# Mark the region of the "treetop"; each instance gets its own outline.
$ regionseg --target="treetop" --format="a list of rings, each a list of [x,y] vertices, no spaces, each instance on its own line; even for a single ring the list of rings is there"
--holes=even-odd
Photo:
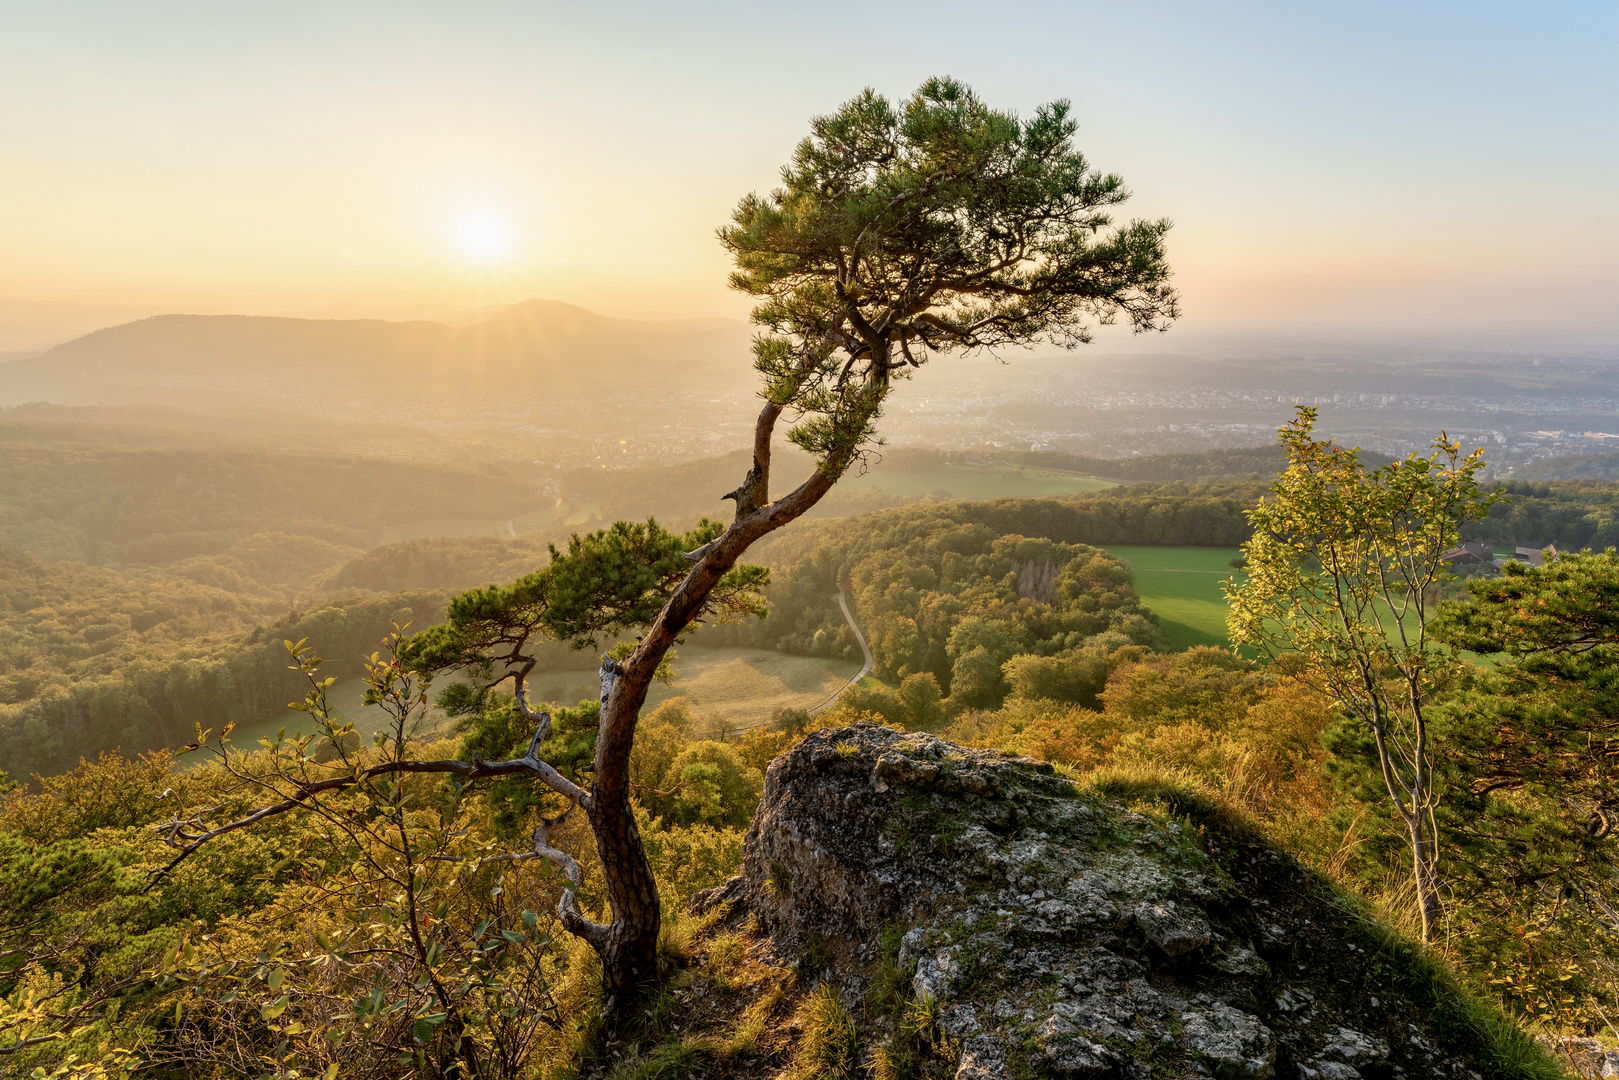
[[[986,106],[969,87],[951,77],[930,78],[898,108],[869,88],[830,114],[815,118],[772,193],[745,195],[718,238],[735,260],[731,286],[758,299],[752,318],[765,330],[755,347],[769,402],[818,417],[793,429],[793,440],[816,454],[868,437],[889,378],[939,352],[966,352],[1047,341],[1069,349],[1090,340],[1091,321],[1110,324],[1122,314],[1136,331],[1164,330],[1179,313],[1163,243],[1169,221],[1133,221],[1115,229],[1108,209],[1130,198],[1120,177],[1094,170],[1072,143],[1077,125],[1065,100],[1042,105],[1028,119]]]

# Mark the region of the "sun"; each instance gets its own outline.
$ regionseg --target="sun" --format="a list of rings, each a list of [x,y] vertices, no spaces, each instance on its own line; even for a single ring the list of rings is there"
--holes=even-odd
[[[479,261],[491,261],[507,253],[511,246],[512,236],[510,228],[506,222],[490,213],[468,214],[457,222],[455,233],[456,242],[466,256]]]

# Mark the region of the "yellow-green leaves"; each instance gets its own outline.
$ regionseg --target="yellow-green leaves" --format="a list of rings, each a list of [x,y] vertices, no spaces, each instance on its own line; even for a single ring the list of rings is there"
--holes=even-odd
[[[1369,471],[1354,451],[1313,437],[1316,409],[1305,407],[1278,433],[1289,461],[1267,497],[1248,513],[1254,536],[1243,547],[1247,579],[1223,584],[1229,606],[1228,628],[1234,642],[1256,646],[1267,655],[1296,654],[1301,676],[1367,726],[1374,740],[1378,766],[1395,812],[1410,834],[1414,876],[1424,938],[1429,940],[1438,917],[1436,747],[1430,739],[1425,712],[1434,694],[1461,661],[1429,640],[1428,619],[1437,603],[1437,585],[1448,576],[1445,554],[1459,543],[1462,524],[1483,518],[1499,494],[1480,492],[1476,475],[1483,465],[1481,451],[1462,458],[1459,444],[1439,435],[1428,458],[1415,455]]]
[[[1243,548],[1248,577],[1224,585],[1229,606],[1228,627],[1234,641],[1256,646],[1269,654],[1297,650],[1347,692],[1393,666],[1420,669],[1440,660],[1431,652],[1426,622],[1433,586],[1447,575],[1443,555],[1459,542],[1462,523],[1483,518],[1497,496],[1480,492],[1475,475],[1483,463],[1478,452],[1461,459],[1458,445],[1440,437],[1430,458],[1414,456],[1376,469],[1366,469],[1356,451],[1313,438],[1314,409],[1301,406],[1297,417],[1279,433],[1290,462],[1265,500],[1248,513],[1254,536]]]

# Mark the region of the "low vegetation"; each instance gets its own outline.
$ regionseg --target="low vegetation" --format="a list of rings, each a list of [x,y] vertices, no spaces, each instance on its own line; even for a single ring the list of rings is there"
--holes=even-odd
[[[866,720],[1047,762],[1063,792],[1104,797],[1277,865],[1297,866],[1442,1021],[1465,1033],[1495,1076],[1550,1076],[1520,1028],[1591,1035],[1619,1008],[1619,943],[1613,907],[1615,555],[1577,552],[1616,539],[1614,487],[1594,481],[1509,484],[1487,513],[1451,514],[1462,538],[1564,550],[1545,566],[1417,585],[1421,605],[1442,604],[1428,641],[1395,657],[1375,642],[1358,674],[1370,700],[1418,702],[1425,739],[1407,779],[1422,775],[1420,812],[1390,802],[1389,758],[1352,694],[1314,679],[1296,632],[1262,661],[1227,649],[1214,587],[1246,544],[1247,573],[1316,572],[1321,543],[1257,559],[1286,530],[1253,509],[1288,457],[1274,448],[1106,462],[1031,451],[996,459],[896,451],[870,479],[833,494],[833,480],[864,452],[881,402],[918,353],[1008,341],[1004,311],[949,333],[911,311],[880,345],[839,344],[860,375],[847,382],[798,302],[823,296],[779,263],[783,207],[746,199],[728,239],[770,330],[757,356],[771,394],[751,452],[648,470],[535,470],[488,461],[362,460],[309,439],[294,453],[251,452],[199,431],[166,447],[134,428],[8,421],[0,439],[0,670],[0,1072],[47,1076],[447,1076],[928,1075],[961,1054],[934,1004],[914,996],[890,933],[875,956],[853,961],[820,936],[784,956],[759,924],[683,914],[692,898],[735,874],[771,762],[812,732]],[[655,511],[682,527],[618,524],[549,549],[541,533],[377,542],[407,519],[562,523]],[[806,417],[794,432],[811,478],[787,516],[769,502],[770,433],[789,403]],[[1083,304],[1122,303],[1143,327],[1174,314],[1161,266],[1151,257],[1138,283],[1051,316],[1077,342]],[[966,825],[937,815],[893,824],[897,848],[959,841]],[[731,528],[712,523],[717,463],[745,472]],[[869,643],[874,674],[814,713],[864,660],[841,597]],[[870,982],[855,1001],[815,975],[854,962]],[[1383,536],[1382,566],[1413,555],[1408,536]],[[1433,853],[1413,890],[1408,869],[1413,837]],[[1267,607],[1247,628],[1265,639],[1288,613]],[[938,108],[967,108],[955,84],[937,84]],[[1458,536],[1441,528],[1424,542],[1427,562]],[[1130,226],[1151,256],[1163,225]],[[838,122],[869,123],[882,112],[870,100]],[[812,505],[821,518],[761,539]],[[1491,657],[1489,666],[1451,663],[1449,648]],[[970,500],[990,486],[1038,495]],[[796,887],[785,867],[770,882],[785,897]],[[1291,589],[1295,615],[1320,589]],[[612,653],[586,668],[577,645]]]
[[[273,832],[240,831],[205,848],[147,891],[163,857],[146,827],[201,807],[246,808],[292,748],[284,744],[238,760],[233,774],[217,763],[175,774],[167,754],[134,759],[111,755],[7,796],[0,831],[14,847],[3,883],[15,963],[6,982],[8,1038],[59,1029],[65,1016],[74,1034],[22,1052],[22,1061],[101,1063],[116,1072],[129,1049],[152,1069],[218,1074],[374,1058],[379,1076],[433,1059],[450,1017],[437,998],[420,997],[407,970],[382,981],[363,961],[366,949],[408,930],[408,914],[379,891],[401,849],[380,823],[401,822],[424,869],[416,923],[439,971],[452,962],[477,975],[472,998],[445,990],[471,1033],[537,1076],[597,1067],[625,1076],[685,1075],[677,1070],[768,1060],[811,1071],[846,1053],[845,1019],[751,937],[674,919],[664,946],[666,980],[637,1028],[606,1041],[592,991],[598,980],[593,956],[560,933],[552,913],[564,879],[530,861],[473,863],[516,847],[545,810],[520,783],[461,786],[429,778],[348,795]],[[1245,822],[1366,901],[1382,920],[1411,926],[1410,892],[1401,886],[1399,824],[1386,814],[1364,742],[1328,701],[1285,672],[1206,647],[1172,654],[1123,643],[1101,658],[1099,688],[1088,706],[1021,674],[996,709],[953,703],[917,674],[893,691],[853,691],[829,714],[785,713],[776,724],[725,742],[703,737],[713,726],[688,701],[670,700],[644,716],[631,769],[642,834],[668,911],[733,874],[767,763],[805,732],[866,716],[1056,763],[1082,785],[1166,814]],[[1566,815],[1550,777],[1481,796],[1460,776],[1442,818],[1456,887],[1447,907],[1450,931],[1439,943],[1474,993],[1545,1025],[1588,1031],[1613,1001],[1608,936],[1592,929],[1602,909],[1556,898],[1600,894],[1607,864],[1602,838]],[[589,762],[597,725],[594,701],[557,712],[546,758],[573,777]],[[529,739],[520,726],[494,727],[486,710],[422,754],[499,758]],[[1488,821],[1517,828],[1544,858],[1541,883],[1504,891],[1499,874],[1523,851],[1472,830],[1481,808]],[[601,904],[599,869],[575,825],[560,825],[550,837],[580,854],[584,910]],[[1464,692],[1511,704],[1519,679],[1495,669]],[[481,1004],[506,994],[537,1017],[524,1029]],[[913,1024],[923,1054],[929,1022],[900,992],[896,1024]],[[334,1009],[349,1018],[337,1030],[310,1022]],[[389,752],[385,740],[352,758],[361,765]],[[1611,579],[1610,558],[1591,564],[1592,583]],[[1476,742],[1482,731],[1446,727]],[[1539,572],[1514,572],[1527,587]]]
[[[1182,646],[1229,646],[1225,601],[1220,585],[1237,571],[1241,550],[1235,547],[1163,546],[1114,545],[1106,549],[1130,568],[1133,584],[1144,605],[1158,617],[1164,634]]]

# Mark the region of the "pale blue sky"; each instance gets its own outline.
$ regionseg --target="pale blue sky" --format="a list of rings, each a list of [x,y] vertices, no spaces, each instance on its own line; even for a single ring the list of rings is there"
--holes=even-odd
[[[1083,148],[1097,166],[1121,173],[1138,195],[1126,212],[1176,220],[1171,247],[1192,329],[1287,327],[1619,333],[1619,4],[818,4],[814,5],[459,3],[0,3],[0,296],[220,310],[407,313],[544,295],[624,316],[742,314],[746,304],[723,289],[725,263],[711,235],[741,193],[768,186],[810,117],[870,85],[897,98],[936,72],[965,78],[992,104],[1026,111],[1053,97],[1074,100]],[[483,266],[464,258],[454,234],[467,215],[490,217],[512,231],[508,257]]]

